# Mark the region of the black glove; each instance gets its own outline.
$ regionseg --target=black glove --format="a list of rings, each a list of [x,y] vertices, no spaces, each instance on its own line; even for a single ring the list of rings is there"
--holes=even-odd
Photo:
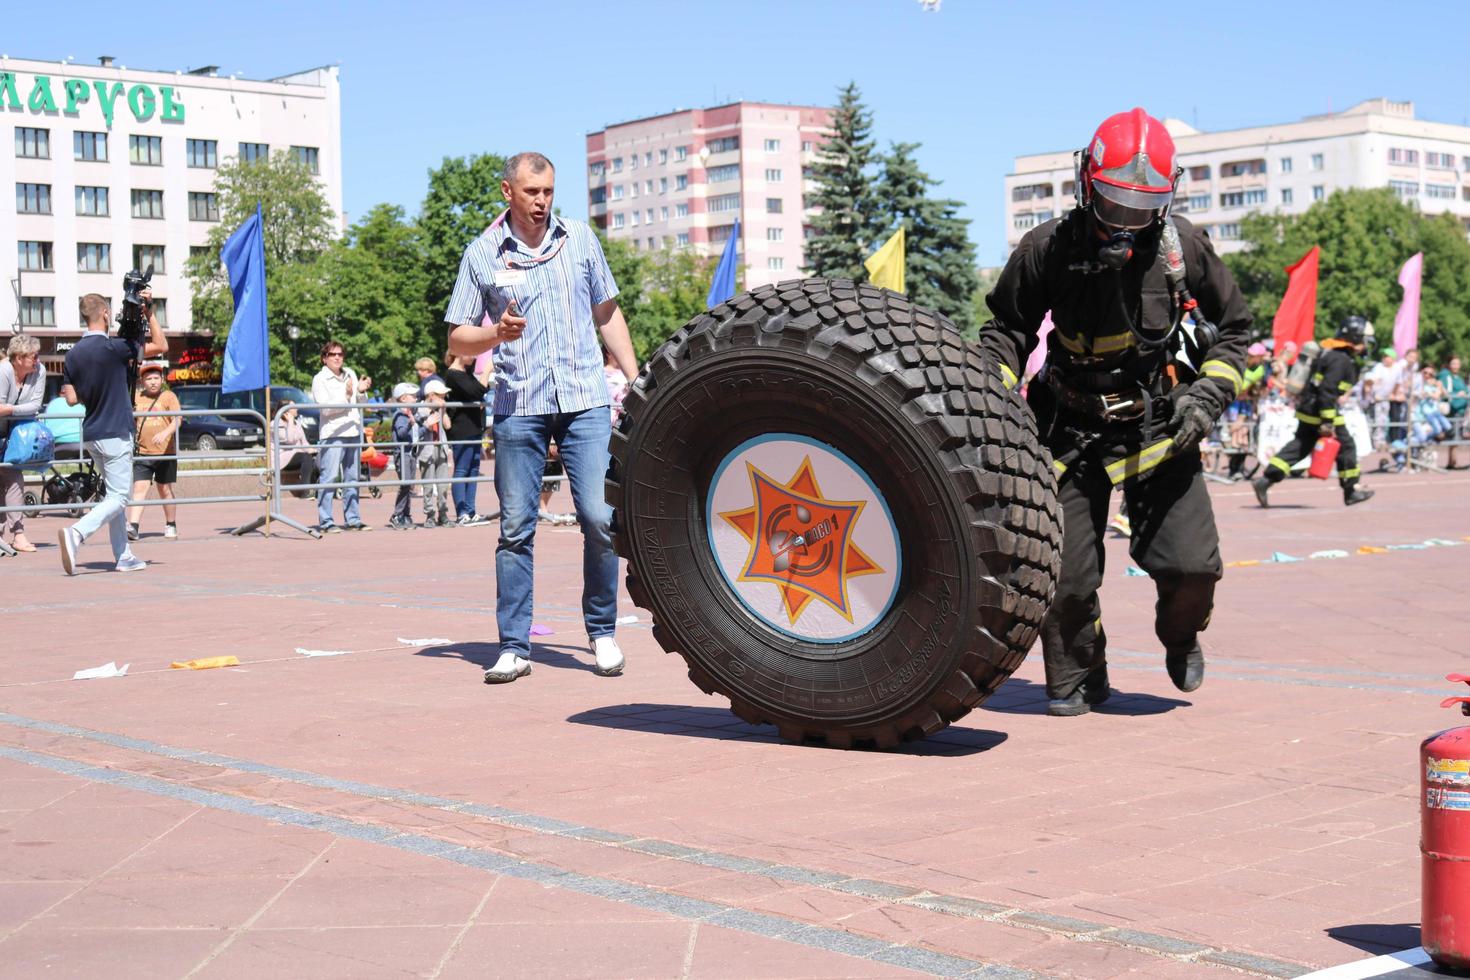
[[[1213,430],[1216,418],[1216,413],[1196,399],[1183,397],[1176,405],[1169,427],[1174,431],[1173,444],[1176,452],[1194,447]]]

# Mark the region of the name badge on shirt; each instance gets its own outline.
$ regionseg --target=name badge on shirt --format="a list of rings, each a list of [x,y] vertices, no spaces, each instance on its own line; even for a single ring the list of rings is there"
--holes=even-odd
[[[527,280],[527,274],[525,270],[519,269],[504,269],[493,272],[494,285],[499,288],[510,288],[524,285]]]

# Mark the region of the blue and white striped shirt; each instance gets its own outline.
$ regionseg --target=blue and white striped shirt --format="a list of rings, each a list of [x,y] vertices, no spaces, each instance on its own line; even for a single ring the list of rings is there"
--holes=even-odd
[[[619,295],[599,240],[585,223],[552,215],[540,248],[532,249],[515,238],[508,219],[491,226],[466,249],[444,320],[452,324],[480,324],[483,318],[498,319],[513,299],[528,319],[521,338],[498,344],[493,352],[496,381],[493,408],[494,415],[537,415],[576,412],[609,405],[602,355],[592,308]]]

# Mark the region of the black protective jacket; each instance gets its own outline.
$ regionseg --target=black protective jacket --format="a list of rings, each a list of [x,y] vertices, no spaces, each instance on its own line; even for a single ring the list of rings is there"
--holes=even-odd
[[[1134,257],[1118,272],[1097,262],[1086,213],[1075,210],[1029,231],[1012,254],[987,301],[994,317],[980,331],[981,348],[998,362],[1013,384],[1038,341],[1039,326],[1049,310],[1055,330],[1048,340],[1047,375],[1072,389],[1123,398],[1139,393],[1145,402],[1158,400],[1137,418],[1103,420],[1069,408],[1052,397],[1053,385],[1033,381],[1028,396],[1038,415],[1039,427],[1062,472],[1082,452],[1096,452],[1114,486],[1146,473],[1174,454],[1167,428],[1171,405],[1186,393],[1220,415],[1242,389],[1251,318],[1242,295],[1204,233],[1182,218],[1173,218],[1184,253],[1186,284],[1204,317],[1218,326],[1218,340],[1200,352],[1193,367],[1175,358],[1179,344],[1147,351],[1139,347],[1129,322],[1150,333],[1160,334],[1184,315],[1179,299],[1165,277],[1156,237],[1138,242]]]
[[[1311,424],[1329,423],[1335,426],[1343,423],[1338,407],[1339,399],[1351,390],[1358,378],[1358,364],[1350,348],[1343,341],[1329,340],[1323,343],[1324,349],[1313,364],[1310,382],[1298,399],[1296,417],[1299,421]]]

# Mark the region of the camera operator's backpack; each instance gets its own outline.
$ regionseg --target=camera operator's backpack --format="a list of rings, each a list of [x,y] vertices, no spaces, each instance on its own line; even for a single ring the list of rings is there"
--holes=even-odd
[[[4,464],[25,469],[43,469],[53,461],[55,454],[55,439],[49,428],[39,421],[28,421],[14,425],[4,443]]]
[[[1309,341],[1302,346],[1296,360],[1289,370],[1285,384],[1286,392],[1293,397],[1300,396],[1309,385],[1315,362],[1321,352],[1321,346],[1315,341]]]

